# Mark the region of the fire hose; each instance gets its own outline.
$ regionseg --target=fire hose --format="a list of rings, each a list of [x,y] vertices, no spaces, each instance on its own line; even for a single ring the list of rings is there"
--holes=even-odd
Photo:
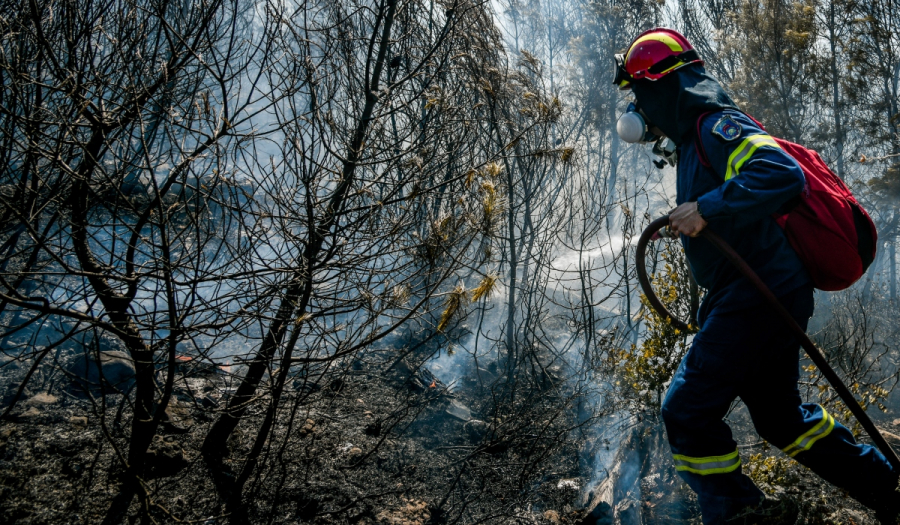
[[[752,283],[778,315],[787,323],[812,361],[831,385],[844,403],[894,468],[900,471],[900,458],[887,442],[863,408],[827,361],[823,353],[814,345],[805,332],[783,306],[767,286],[738,254],[718,235],[706,228],[699,233],[711,243]],[[636,265],[639,282],[650,304],[663,319],[668,319],[673,327],[685,333],[692,331],[688,325],[671,314],[655,294],[648,279],[645,261],[648,242],[661,238],[658,232],[670,223],[667,215],[652,221],[639,238],[636,250]]]

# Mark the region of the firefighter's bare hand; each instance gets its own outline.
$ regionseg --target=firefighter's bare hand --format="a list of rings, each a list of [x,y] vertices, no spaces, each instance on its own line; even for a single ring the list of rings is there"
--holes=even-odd
[[[707,225],[707,221],[702,218],[697,211],[698,207],[697,202],[688,202],[679,206],[670,212],[669,217],[670,224],[669,226],[672,231],[692,237],[696,237]]]

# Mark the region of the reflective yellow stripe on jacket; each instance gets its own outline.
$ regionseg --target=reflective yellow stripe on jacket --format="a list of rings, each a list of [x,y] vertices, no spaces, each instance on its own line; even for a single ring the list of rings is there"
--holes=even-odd
[[[680,455],[673,455],[677,471],[686,471],[701,475],[724,473],[732,472],[741,466],[741,461],[737,449],[732,453],[722,456],[700,457],[699,458]]]
[[[823,412],[823,419],[811,429],[796,439],[793,443],[782,449],[784,453],[792,457],[803,451],[809,450],[815,442],[829,435],[835,426],[835,419],[822,408]]]
[[[764,134],[760,134],[750,136],[744,139],[732,153],[729,158],[725,178],[726,181],[734,177],[739,175],[739,169],[753,154],[759,147],[769,147],[781,149],[775,140],[770,135]]]

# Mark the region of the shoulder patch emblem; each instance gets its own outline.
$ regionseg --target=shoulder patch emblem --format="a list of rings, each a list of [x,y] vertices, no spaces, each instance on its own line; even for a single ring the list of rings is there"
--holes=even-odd
[[[712,133],[722,138],[723,140],[728,141],[734,140],[740,136],[743,128],[731,117],[726,115],[719,119],[712,128]]]

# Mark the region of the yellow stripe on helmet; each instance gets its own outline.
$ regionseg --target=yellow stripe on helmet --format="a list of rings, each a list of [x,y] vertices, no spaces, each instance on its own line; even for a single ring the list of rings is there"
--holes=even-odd
[[[681,53],[683,50],[682,46],[672,37],[666,34],[656,32],[658,33],[652,33],[639,38],[633,43],[629,49],[626,57],[626,61],[630,58],[633,51],[640,43],[647,41],[658,41],[667,45],[670,49],[672,51],[676,53]]]

